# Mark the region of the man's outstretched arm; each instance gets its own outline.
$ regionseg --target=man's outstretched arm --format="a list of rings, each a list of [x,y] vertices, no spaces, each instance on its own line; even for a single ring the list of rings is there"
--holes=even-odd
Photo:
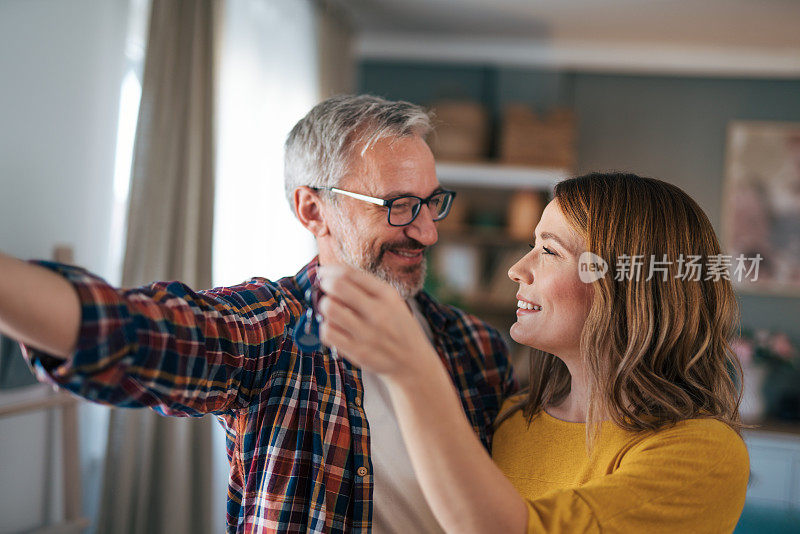
[[[63,277],[43,267],[24,262],[0,252],[0,332],[10,337],[54,356],[68,358],[75,348],[78,336],[81,317],[80,300],[71,283]]]
[[[236,286],[196,291],[178,281],[154,282],[137,288],[119,289],[81,268],[50,262],[26,263],[3,255],[0,265],[0,330],[21,342],[37,378],[64,388],[89,400],[122,407],[150,407],[169,415],[197,415],[222,412],[245,406],[268,385],[273,369],[281,354],[289,355],[285,334],[300,312],[299,302],[291,305],[277,284],[261,279],[254,279]]]

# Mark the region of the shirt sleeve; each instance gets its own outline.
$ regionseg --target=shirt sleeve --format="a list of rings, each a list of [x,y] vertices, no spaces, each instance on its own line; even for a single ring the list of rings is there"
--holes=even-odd
[[[495,353],[502,355],[502,359],[503,363],[502,368],[502,380],[503,384],[502,389],[502,399],[500,405],[505,400],[516,394],[520,388],[510,360],[509,350],[506,344],[498,333],[493,342],[495,349]]]
[[[618,468],[613,473],[593,480],[578,488],[552,491],[536,499],[528,500],[528,533],[672,533],[676,532],[717,533],[733,531],[743,508],[749,474],[749,460],[745,444],[735,432],[721,422],[709,419],[688,421],[669,429],[660,431],[639,443],[624,455]]]
[[[23,345],[34,372],[40,380],[52,383],[91,401],[122,407],[150,407],[165,415],[197,416],[209,413],[221,413],[248,405],[251,397],[262,389],[279,354],[286,327],[292,314],[274,286],[256,280],[237,286],[196,292],[180,282],[158,282],[138,288],[125,290],[114,288],[98,277],[80,268],[49,262],[34,262],[55,271],[71,282],[79,297],[82,316],[76,349],[69,359],[59,358]]]

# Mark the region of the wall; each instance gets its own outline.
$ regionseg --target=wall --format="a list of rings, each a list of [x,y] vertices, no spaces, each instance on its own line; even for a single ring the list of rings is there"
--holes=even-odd
[[[76,262],[105,277],[113,277],[109,250],[115,146],[120,87],[125,63],[124,49],[129,0],[3,0],[0,4],[0,198],[0,250],[22,258],[50,258],[54,244],[65,243],[74,247]],[[57,483],[44,461],[46,446],[56,438],[58,422],[43,413],[0,420],[0,532],[14,532],[40,525],[48,516],[44,497]],[[83,474],[94,476],[84,477],[85,512],[90,515],[99,480],[98,450],[103,449],[105,435],[96,423],[99,407],[84,407],[80,413]],[[0,402],[6,402],[16,394],[0,392]]]
[[[721,211],[726,125],[732,120],[800,121],[800,80],[780,80],[618,75],[465,65],[399,62],[369,60],[360,62],[358,90],[428,105],[440,98],[472,98],[484,103],[496,118],[507,102],[524,102],[544,110],[556,105],[572,107],[578,115],[578,171],[618,169],[656,177],[674,183],[688,192],[705,210],[719,234],[721,230]],[[739,295],[743,325],[781,329],[800,341],[800,299],[780,296]]]
[[[102,275],[108,275],[108,248],[119,91],[124,67],[124,48],[128,0],[74,0],[67,3],[56,0],[5,0],[0,6],[0,69],[3,79],[0,89],[0,110],[3,126],[0,132],[0,177],[3,193],[0,199],[0,246],[3,251],[22,257],[49,257],[56,242],[74,246],[76,262]]]

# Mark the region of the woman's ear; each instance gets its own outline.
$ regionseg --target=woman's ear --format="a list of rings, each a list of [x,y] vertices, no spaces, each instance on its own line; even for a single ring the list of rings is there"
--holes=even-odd
[[[318,238],[329,234],[330,233],[327,223],[326,223],[321,199],[316,191],[306,186],[301,186],[294,190],[292,199],[295,212],[297,217],[301,224]]]

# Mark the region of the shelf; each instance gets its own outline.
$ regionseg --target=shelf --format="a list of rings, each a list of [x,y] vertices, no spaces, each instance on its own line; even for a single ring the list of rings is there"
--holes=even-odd
[[[745,432],[755,436],[768,434],[772,435],[777,434],[783,434],[800,438],[800,421],[785,421],[772,419],[753,422],[749,422],[756,428],[746,429]]]
[[[527,189],[543,189],[551,191],[556,183],[570,176],[566,169],[515,166],[492,163],[469,163],[441,162],[436,165],[437,173],[439,180],[442,184],[451,185],[496,188]]]
[[[480,246],[509,247],[527,247],[532,240],[532,236],[525,239],[517,239],[500,230],[479,228],[477,227],[468,227],[463,230],[457,231],[449,229],[445,229],[439,230],[439,236],[442,241]]]

